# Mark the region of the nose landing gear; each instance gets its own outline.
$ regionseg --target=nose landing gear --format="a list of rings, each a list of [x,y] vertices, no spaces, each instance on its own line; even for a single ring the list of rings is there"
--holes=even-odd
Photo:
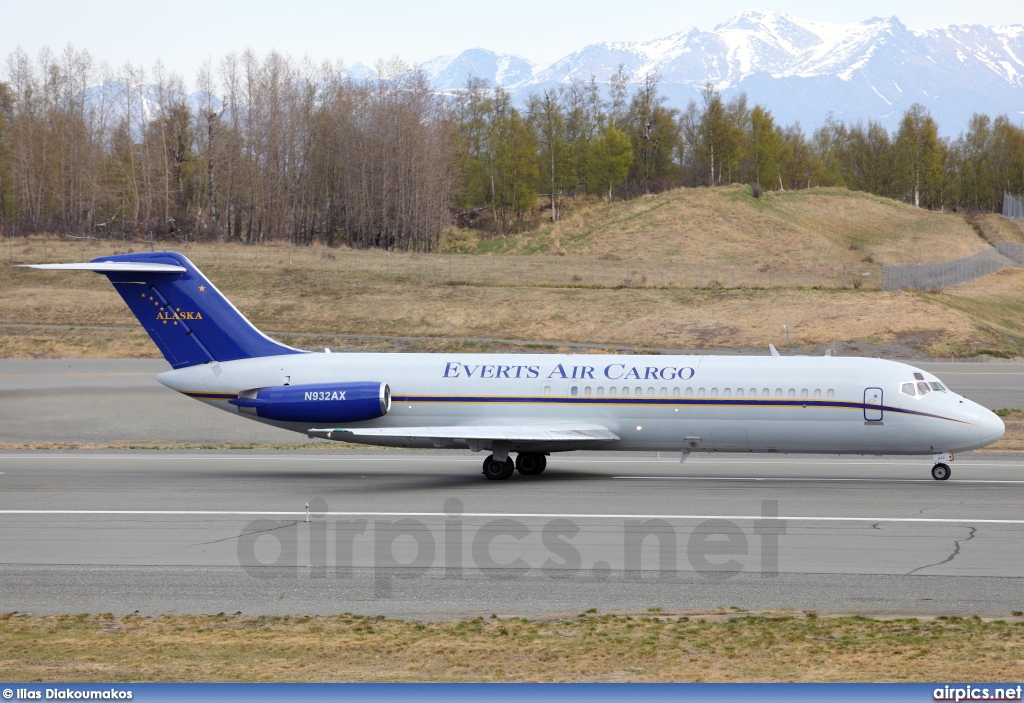
[[[934,466],[931,471],[932,477],[936,480],[943,481],[948,479],[951,474],[949,463],[953,461],[953,454],[948,451],[943,453],[937,453],[933,455]]]

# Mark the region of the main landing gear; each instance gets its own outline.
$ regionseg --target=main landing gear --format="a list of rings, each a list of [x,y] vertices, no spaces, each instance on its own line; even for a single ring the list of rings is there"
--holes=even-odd
[[[514,462],[510,456],[503,461],[496,460],[494,455],[490,455],[483,461],[483,473],[488,480],[504,480],[510,478],[517,469],[521,474],[530,476],[538,475],[546,469],[546,455],[537,453],[526,453],[520,452]]]

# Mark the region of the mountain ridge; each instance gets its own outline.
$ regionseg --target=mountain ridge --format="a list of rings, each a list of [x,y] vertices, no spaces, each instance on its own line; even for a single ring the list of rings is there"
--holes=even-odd
[[[470,75],[485,79],[508,90],[521,103],[529,93],[566,84],[570,80],[595,80],[604,86],[621,63],[634,82],[651,71],[661,75],[661,90],[672,106],[682,108],[710,82],[727,97],[744,91],[751,101],[766,105],[783,124],[798,121],[813,128],[831,114],[846,121],[876,119],[892,129],[909,106],[918,101],[930,109],[945,134],[959,132],[973,112],[1010,115],[1017,120],[1024,118],[1024,25],[961,24],[916,31],[907,28],[896,16],[874,17],[856,23],[832,24],[803,20],[775,10],[749,9],[707,31],[693,28],[645,42],[601,42],[587,45],[544,67],[520,56],[475,48],[451,57],[438,57],[420,65],[437,89],[446,93],[462,88]]]

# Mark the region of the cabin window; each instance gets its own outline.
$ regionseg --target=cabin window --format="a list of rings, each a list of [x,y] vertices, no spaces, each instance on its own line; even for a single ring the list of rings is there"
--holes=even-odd
[[[831,399],[835,397],[835,394],[834,389],[828,389],[827,393],[827,397]]]
[[[770,397],[770,391],[767,387],[762,390],[762,397],[766,398]]]
[[[779,388],[778,387],[775,391],[775,397],[779,398],[783,397],[783,389]]]
[[[597,387],[596,392],[597,396],[604,396],[604,388],[602,387]]]
[[[636,387],[634,393],[635,396],[640,397],[643,395],[643,389],[640,387]]]
[[[653,387],[648,387],[647,393],[648,397],[654,397],[655,395],[655,388]]]
[[[674,397],[680,397],[680,390],[678,387],[674,387],[672,391],[673,398]]]
[[[757,396],[757,392],[756,388],[750,388],[749,391],[749,397],[756,398]]]
[[[744,396],[744,389],[742,388],[738,388],[736,392],[736,397],[740,398]]]
[[[910,382],[901,384],[901,393],[911,396],[915,396],[915,384]]]
[[[796,393],[795,389],[792,388],[788,390],[788,397],[792,398],[796,398]]]
[[[930,388],[928,383],[923,381],[917,382],[917,390],[920,395],[924,395],[930,392]]]
[[[614,387],[610,387],[608,392],[609,396],[616,396],[618,390]]]
[[[705,390],[704,388],[700,388],[698,392],[698,396],[701,397],[705,397]]]
[[[687,387],[685,393],[686,397],[693,397],[693,388],[691,387]]]
[[[711,391],[711,397],[718,397],[718,389],[716,388],[712,388]]]
[[[801,392],[801,398],[807,398],[809,397],[809,393],[808,389],[802,389]]]
[[[578,396],[579,394],[579,387],[575,385],[571,387],[570,391],[570,395],[573,396]]]
[[[732,392],[730,388],[727,388],[723,389],[723,397],[731,397]]]
[[[543,391],[543,395],[548,396],[552,395],[552,390],[551,386],[547,385],[545,385]]]
[[[591,387],[588,386],[584,388],[584,394],[585,396],[589,396],[593,393]]]
[[[623,397],[627,397],[630,395],[628,387],[623,387],[622,390],[622,395]]]
[[[815,389],[814,392],[814,398],[821,398],[821,389]]]

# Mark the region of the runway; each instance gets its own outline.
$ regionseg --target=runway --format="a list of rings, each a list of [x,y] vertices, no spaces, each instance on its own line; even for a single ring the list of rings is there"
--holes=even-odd
[[[244,421],[171,392],[153,378],[168,366],[161,360],[0,360],[0,443],[10,446],[47,442],[107,444],[116,441],[275,443],[296,448],[282,451],[0,451],[0,612],[354,613],[432,619],[476,614],[533,615],[600,610],[775,608],[837,612],[1005,616],[1024,607],[1024,457],[977,454],[957,457],[950,482],[932,481],[927,458],[893,458],[696,455],[680,466],[677,455],[580,453],[553,457],[543,476],[488,483],[480,474],[481,455],[454,452],[304,451],[305,437]],[[956,390],[992,408],[1023,407],[1024,364],[923,364]]]
[[[314,614],[343,612],[429,619],[478,614],[530,615],[597,610],[776,608],[838,612],[1005,616],[1024,607],[1024,462],[1008,457],[964,456],[955,463],[953,479],[938,483],[927,476],[928,461],[889,458],[699,457],[678,465],[677,457],[589,454],[554,457],[543,476],[488,483],[479,473],[479,455],[425,452],[300,453],[296,450],[264,453],[180,452],[0,452],[0,611],[43,612]]]

